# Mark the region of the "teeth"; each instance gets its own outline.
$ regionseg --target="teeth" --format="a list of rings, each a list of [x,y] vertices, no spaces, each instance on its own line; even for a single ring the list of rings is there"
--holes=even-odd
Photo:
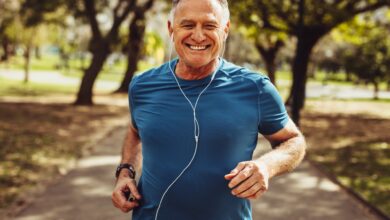
[[[206,46],[200,46],[190,45],[190,48],[193,50],[202,50],[206,49]]]

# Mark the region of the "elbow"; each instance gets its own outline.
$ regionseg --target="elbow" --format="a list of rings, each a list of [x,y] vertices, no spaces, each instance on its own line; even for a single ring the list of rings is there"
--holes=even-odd
[[[298,159],[299,163],[303,160],[306,154],[307,145],[304,137],[301,133],[298,137],[299,139],[299,144],[297,144],[298,148],[297,150],[298,152]]]

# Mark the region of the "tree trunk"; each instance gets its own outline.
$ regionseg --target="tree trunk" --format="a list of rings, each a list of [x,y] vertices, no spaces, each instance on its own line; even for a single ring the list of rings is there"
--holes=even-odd
[[[29,74],[30,64],[31,50],[31,46],[29,45],[27,45],[24,53],[25,62],[24,69],[25,74],[24,75],[24,83],[28,83],[29,81]]]
[[[265,62],[265,65],[267,73],[272,83],[276,86],[277,86],[276,83],[276,79],[275,75],[276,67],[275,59],[271,60],[267,60],[264,58],[263,58]]]
[[[74,104],[77,105],[93,105],[92,94],[93,96],[93,88],[95,81],[105,62],[107,58],[110,53],[109,44],[103,40],[95,43],[99,45],[93,52],[93,57],[91,62],[89,66],[85,71],[81,83],[79,91],[77,95],[77,98]]]
[[[273,45],[267,45],[270,47],[266,48],[259,42],[256,42],[256,47],[264,62],[267,73],[272,83],[276,86],[276,78],[275,74],[276,70],[276,60],[277,54],[280,49],[284,44],[281,40],[279,40]]]
[[[295,54],[295,58],[293,62],[292,73],[293,71],[293,81],[288,101],[287,101],[291,106],[291,112],[293,121],[299,126],[300,118],[300,110],[304,107],[304,103],[306,92],[307,73],[310,56],[312,49],[320,37],[318,36],[313,36],[309,34],[301,35],[297,40],[297,45]]]
[[[2,43],[3,52],[4,54],[2,55],[0,60],[5,62],[8,61],[10,53],[10,45],[8,37],[4,36]]]
[[[40,60],[42,56],[41,55],[41,51],[39,46],[36,46],[34,49],[35,54],[34,54],[36,59]]]
[[[375,80],[373,80],[374,90],[374,94],[373,98],[374,100],[378,100],[379,98],[379,83]]]
[[[129,38],[127,46],[127,68],[122,81],[119,87],[114,93],[128,93],[128,87],[137,69],[137,65],[141,55],[141,51],[143,44],[143,40],[145,32],[145,21],[144,12],[140,12],[136,11],[133,19],[129,26]]]

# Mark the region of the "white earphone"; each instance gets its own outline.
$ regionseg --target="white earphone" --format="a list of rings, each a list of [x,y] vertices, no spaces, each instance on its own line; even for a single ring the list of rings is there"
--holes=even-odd
[[[200,98],[204,92],[208,89],[214,79],[216,74],[220,68],[222,63],[220,60],[217,68],[212,75],[210,82],[206,85],[206,86],[199,94],[195,102],[195,104],[192,104],[192,103],[183,90],[171,66],[171,59],[173,47],[173,34],[172,32],[171,37],[169,59],[169,63],[168,63],[170,71],[172,74],[177,84],[179,89],[186,100],[187,100],[191,107],[193,111],[194,131],[195,147],[194,152],[191,159],[185,167],[166,189],[162,195],[155,216],[155,220],[159,219],[158,218],[159,211],[161,207],[164,197],[175,183],[191,165],[197,153],[200,133],[200,128],[198,120],[196,113],[196,109]]]

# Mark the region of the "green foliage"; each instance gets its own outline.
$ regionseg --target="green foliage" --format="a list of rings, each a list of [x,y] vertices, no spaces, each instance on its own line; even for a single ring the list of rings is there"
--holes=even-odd
[[[299,22],[305,27],[310,27],[314,29],[319,28],[326,32],[330,30],[334,27],[352,18],[357,14],[368,11],[374,10],[386,5],[390,5],[390,0],[348,0],[332,1],[300,0],[293,1],[285,0],[250,0],[248,1],[232,1],[231,4],[233,13],[237,19],[246,24],[256,24],[260,27],[272,30],[280,31],[292,35],[297,35],[299,31]]]
[[[349,23],[340,26],[334,35],[336,40],[344,42],[338,49],[336,52],[339,61],[346,71],[353,73],[359,78],[369,82],[377,83],[381,81],[390,79],[390,40],[388,36],[390,35],[390,18],[388,15],[390,10],[385,10],[379,11],[375,14],[368,14],[357,17]]]
[[[277,30],[264,28],[264,22],[262,19],[262,11],[256,9],[254,1],[235,1],[230,3],[231,11],[231,18],[233,23],[237,25],[237,28],[233,28],[244,36],[253,41],[257,45],[264,48],[269,48],[274,47],[277,42],[283,42],[287,40],[288,36],[285,32]]]
[[[161,37],[158,33],[154,32],[146,32],[146,34],[144,38],[144,42],[145,41],[142,54],[147,57],[152,58],[150,57],[154,58],[156,64],[162,63],[162,62],[164,58],[164,43]]]

